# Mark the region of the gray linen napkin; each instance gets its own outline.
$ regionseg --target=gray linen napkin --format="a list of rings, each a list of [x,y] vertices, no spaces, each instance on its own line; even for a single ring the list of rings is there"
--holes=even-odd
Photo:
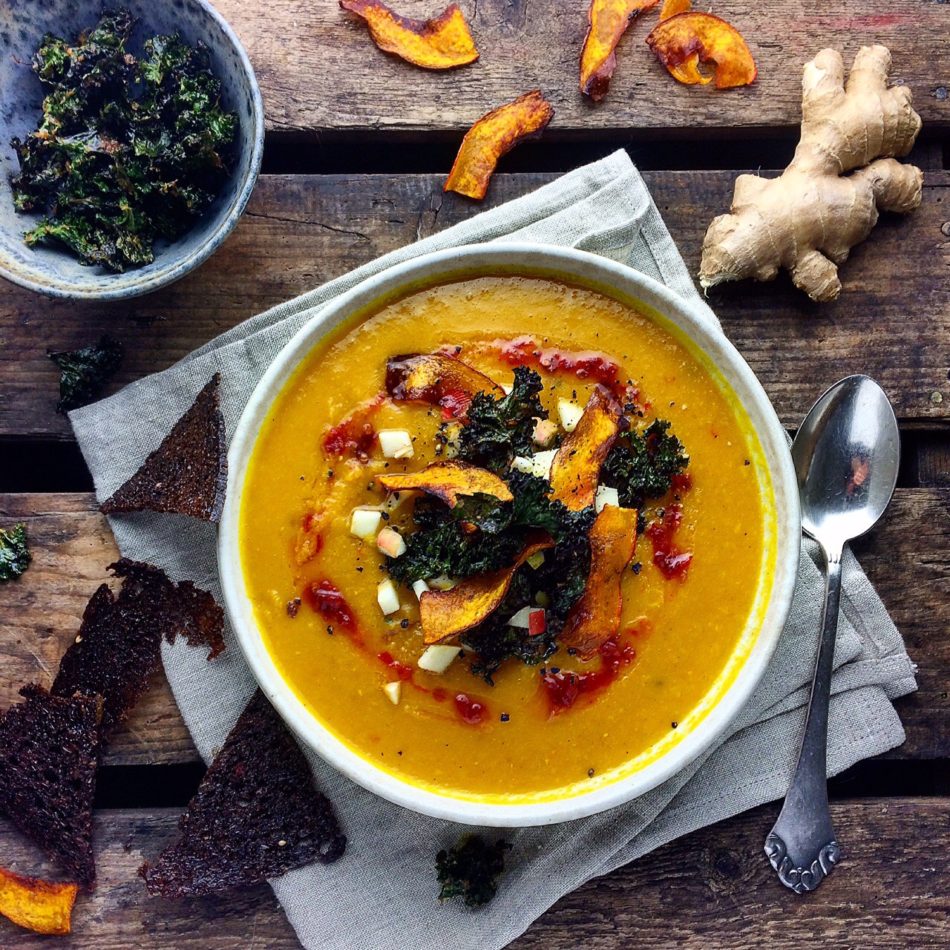
[[[669,781],[626,806],[585,820],[511,833],[510,870],[493,904],[479,912],[435,901],[434,854],[457,840],[461,827],[415,815],[372,796],[310,755],[318,783],[336,804],[350,843],[344,859],[329,867],[307,867],[273,882],[273,887],[304,947],[328,950],[396,950],[442,948],[493,950],[510,942],[565,893],[691,831],[783,795],[797,746],[817,639],[821,593],[819,572],[806,546],[791,617],[764,680],[719,746]],[[528,240],[577,247],[621,261],[661,281],[702,308],[712,325],[720,326],[698,294],[643,181],[624,152],[574,171],[534,192],[378,260],[230,330],[169,369],[134,383],[109,399],[70,414],[100,499],[110,496],[157,444],[215,370],[223,373],[222,405],[229,431],[233,429],[256,382],[286,341],[328,301],[392,264],[432,250],[491,240]],[[828,757],[829,775],[902,743],[905,734],[890,700],[915,689],[914,668],[885,609],[854,558],[845,558],[843,608],[836,650]],[[165,669],[181,711],[203,758],[214,755],[256,686],[232,638],[231,648],[212,665],[205,662],[204,653],[181,644],[163,650]],[[145,514],[110,519],[122,554],[158,564],[176,579],[190,579],[218,595],[214,528],[185,518]]]

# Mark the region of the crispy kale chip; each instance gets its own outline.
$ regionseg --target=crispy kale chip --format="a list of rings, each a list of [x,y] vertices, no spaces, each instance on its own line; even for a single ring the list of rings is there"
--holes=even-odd
[[[602,467],[602,483],[618,490],[621,506],[640,508],[646,499],[661,497],[670,489],[673,477],[683,471],[689,463],[689,457],[679,439],[669,432],[670,422],[658,418],[641,433],[632,430],[619,438]]]
[[[511,472],[507,481],[515,500],[503,503],[493,496],[478,494],[461,498],[453,509],[431,498],[417,500],[413,515],[418,531],[406,536],[406,553],[386,563],[390,576],[406,585],[444,575],[457,578],[490,572],[511,564],[524,547],[529,533],[544,530],[555,542],[555,547],[544,552],[543,563],[523,566],[515,576],[503,603],[486,621],[463,634],[461,643],[471,655],[470,669],[492,685],[494,672],[509,658],[532,665],[545,661],[557,648],[556,641],[570,609],[582,593],[590,566],[589,532],[595,515],[592,507],[575,513],[550,497],[550,484],[528,473]],[[508,618],[525,606],[545,606],[547,627],[543,634],[531,636],[525,630],[508,626]]]
[[[436,866],[438,881],[441,886],[439,899],[443,901],[456,897],[462,897],[466,905],[473,908],[482,906],[492,900],[497,891],[498,879],[505,870],[505,852],[511,849],[511,844],[503,840],[497,840],[494,844],[488,843],[479,835],[470,835],[462,838],[455,846],[448,850],[441,850],[436,857]]]
[[[134,22],[129,12],[105,14],[96,26],[71,43],[47,34],[33,60],[33,68],[47,90],[39,128],[24,140],[13,139],[21,172],[11,180],[16,211],[41,213],[45,217],[25,235],[27,245],[54,244],[68,249],[83,263],[118,272],[152,262],[156,237],[173,241],[185,233],[212,202],[227,171],[227,157],[237,132],[237,118],[220,106],[221,84],[211,71],[207,48],[187,46],[178,36],[157,36],[146,41],[140,59],[126,49]]]
[[[49,358],[61,369],[60,388],[60,397],[56,410],[62,413],[86,405],[97,397],[120,366],[123,358],[123,348],[121,344],[104,334],[97,344],[70,351],[56,352],[48,351]]]
[[[7,528],[0,528],[0,581],[8,581],[20,577],[26,570],[32,559],[29,549],[25,525],[21,523]]]
[[[478,494],[461,498],[453,510],[432,499],[419,500],[414,511],[414,519],[419,530],[406,536],[406,552],[398,558],[388,560],[386,566],[393,578],[407,586],[418,580],[445,575],[458,578],[494,571],[511,564],[524,546],[526,534],[532,529],[544,529],[557,541],[575,533],[579,515],[548,497],[550,486],[543,480],[524,473],[513,472],[507,481],[515,498],[513,502],[502,502],[490,495]]]
[[[450,520],[428,531],[420,531],[405,537],[406,551],[402,556],[387,561],[386,567],[394,579],[409,586],[416,581],[445,575],[460,578],[497,570],[513,562],[520,548],[517,538],[506,535],[485,535],[467,532],[461,521]]]
[[[517,367],[514,372],[513,388],[509,394],[497,399],[487,393],[476,393],[467,411],[467,421],[459,433],[458,457],[502,475],[506,472],[514,456],[531,454],[535,419],[548,417],[538,397],[543,387],[540,375],[526,367]]]

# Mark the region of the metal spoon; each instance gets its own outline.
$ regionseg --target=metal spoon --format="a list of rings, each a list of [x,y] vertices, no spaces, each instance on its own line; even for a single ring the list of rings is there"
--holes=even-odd
[[[799,483],[804,531],[818,542],[825,558],[826,580],[821,633],[803,738],[795,772],[779,817],[765,841],[765,852],[783,884],[799,894],[816,889],[838,860],[841,854],[832,826],[827,795],[826,760],[829,695],[841,589],[841,559],[846,543],[870,530],[885,511],[895,487],[899,464],[899,433],[893,409],[881,388],[867,376],[855,375],[839,381],[822,395],[807,415],[790,449]]]

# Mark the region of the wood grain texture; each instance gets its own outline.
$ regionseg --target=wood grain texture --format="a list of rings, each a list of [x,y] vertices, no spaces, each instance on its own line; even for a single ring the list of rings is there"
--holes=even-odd
[[[765,945],[775,949],[812,946],[815,933],[822,933],[822,946],[901,949],[946,946],[950,893],[946,887],[950,846],[949,799],[896,798],[856,800],[832,803],[833,822],[844,849],[844,860],[816,894],[800,899],[781,887],[760,851],[764,833],[774,817],[776,806],[765,806],[683,838],[610,875],[594,881],[562,899],[511,946],[513,950],[573,950],[578,947],[611,950],[634,946],[643,950],[748,950]],[[96,844],[99,885],[94,895],[81,895],[74,911],[73,936],[56,941],[56,947],[122,950],[138,944],[159,950],[229,950],[233,948],[287,950],[300,946],[270,891],[266,887],[228,898],[169,902],[147,897],[135,873],[144,858],[153,856],[173,839],[178,813],[171,810],[97,812]],[[0,823],[0,845],[5,865],[30,874],[50,870],[6,823]],[[48,939],[19,931],[0,918],[0,944],[9,950],[49,947]],[[420,894],[420,901],[435,899],[434,873],[432,894]]]
[[[466,219],[481,210],[525,193],[554,177],[549,174],[496,175],[484,206],[441,191],[442,177],[429,175],[271,176],[262,177],[245,216],[226,245],[204,266],[172,287],[133,301],[102,305],[50,300],[0,281],[0,440],[15,437],[70,438],[67,420],[54,412],[59,378],[45,348],[69,349],[89,343],[106,331],[126,344],[126,359],[115,386],[164,368],[233,325],[385,253]],[[950,171],[928,172],[922,208],[910,217],[886,217],[842,269],[844,289],[837,303],[820,306],[810,303],[784,276],[769,285],[747,282],[718,289],[709,297],[727,332],[762,381],[785,424],[796,426],[821,389],[850,372],[862,371],[877,378],[892,397],[900,419],[939,424],[950,422],[950,261]],[[697,271],[703,234],[710,218],[728,208],[735,172],[645,172],[650,189],[692,273]]]
[[[911,656],[919,665],[920,691],[897,702],[907,733],[907,743],[889,754],[894,759],[950,757],[950,701],[946,690],[950,672],[950,583],[950,489],[899,489],[882,525],[855,548],[906,641]],[[93,498],[87,495],[0,495],[0,521],[25,520],[36,560],[20,581],[0,586],[0,710],[14,700],[20,684],[32,681],[50,683],[61,655],[75,634],[86,600],[106,577],[105,568],[116,552],[105,519],[93,510]],[[153,687],[115,736],[105,762],[109,765],[198,762],[198,757],[164,680]]]
[[[752,87],[724,92],[707,87],[684,87],[673,80],[646,47],[645,38],[657,20],[653,10],[631,26],[618,47],[618,66],[605,102],[592,105],[578,90],[578,60],[587,24],[587,0],[461,0],[482,57],[476,64],[446,74],[423,71],[374,48],[365,26],[329,0],[303,4],[295,0],[272,0],[264,5],[238,0],[214,0],[246,46],[261,83],[270,130],[327,134],[459,133],[485,112],[531,89],[540,87],[556,108],[556,116],[545,137],[553,139],[589,134],[715,130],[733,135],[740,130],[798,126],[800,117],[802,66],[828,43],[842,49],[848,62],[861,45],[884,43],[893,53],[892,79],[911,86],[916,106],[930,129],[950,126],[950,64],[945,54],[950,35],[950,20],[941,4],[911,0],[871,0],[858,6],[848,0],[763,0],[739,0],[713,9],[742,31],[759,66],[758,78]],[[395,7],[405,15],[427,17],[446,5],[439,0],[401,0]]]

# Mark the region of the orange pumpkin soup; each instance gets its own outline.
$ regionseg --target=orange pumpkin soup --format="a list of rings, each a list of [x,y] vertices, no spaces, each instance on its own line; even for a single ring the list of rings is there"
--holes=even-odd
[[[239,527],[245,582],[264,641],[283,676],[313,715],[360,756],[416,786],[475,800],[512,803],[575,795],[626,776],[682,740],[726,690],[753,640],[769,587],[774,531],[770,480],[754,433],[720,381],[663,322],[595,291],[537,278],[483,276],[419,290],[335,331],[310,354],[279,395],[259,434],[246,479]],[[445,531],[480,568],[455,567],[464,576],[436,577],[438,530]],[[530,447],[506,427],[530,379],[543,409],[530,425]],[[545,516],[528,515],[524,530],[509,526],[540,477]]]

